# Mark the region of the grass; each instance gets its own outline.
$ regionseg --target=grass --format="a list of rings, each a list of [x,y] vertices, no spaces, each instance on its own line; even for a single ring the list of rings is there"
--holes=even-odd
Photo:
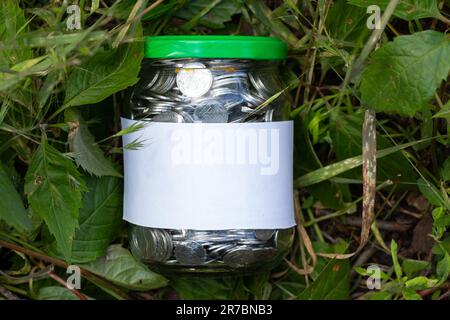
[[[68,1],[6,0],[0,11],[0,165],[7,174],[0,181],[0,189],[6,200],[0,206],[0,295],[8,299],[27,298],[162,299],[171,297],[235,299],[449,299],[450,239],[447,229],[450,224],[449,183],[450,178],[448,73],[449,69],[448,4],[437,0],[433,9],[412,6],[408,0],[390,1],[387,7],[381,6],[381,30],[367,29],[366,0],[280,1],[233,0],[211,1],[158,0],[79,1],[81,30],[66,30]],[[107,220],[112,227],[100,235],[101,243],[85,256],[77,256],[70,249],[59,253],[54,238],[74,237],[73,250],[86,251],[76,230],[83,208],[92,207],[102,218],[120,215],[121,189],[112,187],[120,183],[113,174],[95,174],[121,171],[119,115],[123,107],[124,89],[136,81],[142,56],[142,35],[209,34],[271,35],[282,39],[289,45],[289,57],[282,67],[282,74],[293,103],[291,116],[295,123],[295,175],[297,232],[293,248],[283,263],[270,273],[222,279],[171,277],[168,284],[152,272],[132,261],[127,250],[119,252],[114,244],[128,245],[126,226]],[[114,213],[90,200],[89,193],[64,182],[66,178],[80,185],[88,184],[94,190],[109,190],[108,197],[117,203]],[[82,289],[68,289],[63,286],[69,256],[82,266]],[[110,244],[118,262],[128,261],[121,273],[109,273],[99,263]],[[42,140],[53,148],[55,166],[45,169],[36,165]],[[73,135],[78,137],[89,156],[99,157],[98,166],[84,167],[86,154],[74,150]],[[52,203],[57,217],[73,223],[74,229],[54,230],[54,221],[46,213],[52,211]],[[367,279],[374,275],[369,266],[378,266],[381,277],[379,290],[369,290]],[[34,186],[42,179],[56,176],[65,178],[47,186],[55,192],[34,193],[42,186]],[[127,283],[119,274],[136,275]],[[68,204],[64,197],[79,192]]]

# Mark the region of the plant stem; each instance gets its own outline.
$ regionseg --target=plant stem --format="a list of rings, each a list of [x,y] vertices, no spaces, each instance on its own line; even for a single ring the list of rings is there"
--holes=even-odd
[[[0,247],[3,247],[20,252],[24,254],[49,263],[54,265],[65,269],[69,266],[66,262],[56,258],[54,258],[39,252],[19,246],[19,245],[2,240],[0,240]],[[105,286],[107,289],[112,291],[122,298],[129,299],[128,295],[112,284],[100,277],[81,267],[80,266],[81,274],[87,279],[97,285],[101,286]]]

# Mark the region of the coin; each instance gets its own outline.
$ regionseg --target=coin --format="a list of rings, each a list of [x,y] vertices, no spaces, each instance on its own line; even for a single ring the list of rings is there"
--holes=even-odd
[[[154,258],[155,261],[164,261],[169,259],[172,254],[173,248],[173,243],[170,234],[163,229],[152,229],[153,231],[153,235],[155,246],[155,250],[154,248],[155,253]]]
[[[166,231],[162,229],[158,229],[142,227],[135,227],[134,237],[132,239],[132,248],[135,242],[140,245],[140,256],[145,260],[162,262],[168,260],[172,254],[172,250],[173,246],[171,237]]]
[[[255,235],[255,236],[257,239],[266,241],[270,239],[271,239],[275,232],[275,230],[269,229],[258,229],[254,231]]]
[[[204,263],[206,259],[206,252],[202,245],[195,241],[191,241],[187,240],[189,241],[184,241],[176,244],[174,250],[174,255],[180,264],[187,265],[200,265]]]
[[[279,229],[281,230],[277,230],[274,239],[275,247],[280,249],[281,250],[288,248],[291,244],[293,240],[294,234],[291,229]]]
[[[220,259],[227,251],[232,249],[234,246],[234,244],[232,243],[217,243],[210,245],[207,247],[208,253],[209,256],[214,259]]]
[[[161,113],[154,116],[152,120],[155,122],[168,122],[181,123],[185,122],[185,121],[183,117],[180,113],[173,111],[165,111]]]
[[[267,110],[267,111],[264,117],[264,121],[267,122],[271,122],[273,118],[274,109],[271,109]]]
[[[195,98],[200,97],[207,93],[211,87],[213,82],[213,77],[210,70],[209,70],[201,63],[196,62],[185,64],[178,72],[176,77],[176,81],[178,89],[185,95],[189,97]]]
[[[228,121],[228,112],[225,106],[219,102],[215,100],[207,100],[202,102],[195,107],[194,114],[194,120],[199,122],[208,123],[223,123]]]
[[[251,247],[245,247],[241,246],[243,247],[237,247],[231,250],[228,253],[227,252],[223,258],[223,262],[227,265],[233,268],[240,268],[245,267],[254,263],[255,261],[255,255]]]

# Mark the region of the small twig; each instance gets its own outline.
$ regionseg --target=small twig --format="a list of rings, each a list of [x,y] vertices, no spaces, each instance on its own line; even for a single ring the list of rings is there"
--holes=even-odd
[[[59,259],[51,257],[41,253],[19,246],[19,245],[2,240],[0,240],[0,247],[3,247],[20,252],[24,254],[46,262],[62,268],[66,269],[69,265],[65,262]],[[110,283],[104,279],[100,276],[96,275],[81,267],[80,268],[81,274],[87,279],[96,284],[107,287],[110,290],[115,293],[122,298],[127,299],[130,297],[114,285]]]
[[[449,290],[439,297],[438,300],[445,300],[450,297],[450,288]]]
[[[29,282],[32,279],[40,279],[45,278],[47,277],[49,273],[53,271],[53,266],[51,265],[41,270],[38,272],[34,272],[33,268],[32,270],[28,275],[19,277],[15,277],[8,274],[0,270],[0,275],[4,277],[5,277],[6,282],[12,284],[21,284]]]
[[[62,285],[69,290],[81,300],[88,300],[82,293],[75,289],[69,287],[66,281],[65,281],[54,273],[52,272],[48,274],[50,277]]]
[[[429,296],[430,295],[437,291],[437,290],[446,289],[448,290],[447,293],[450,292],[450,282],[447,282],[443,284],[443,285],[428,289],[419,291],[418,294],[423,297]],[[442,296],[439,298],[440,299]]]
[[[423,214],[417,213],[409,210],[402,207],[401,207],[397,210],[400,212],[413,217],[417,219],[421,219],[423,216]]]
[[[4,296],[6,299],[11,300],[23,300],[17,296],[13,293],[1,285],[0,286],[0,295]]]
[[[394,222],[380,220],[376,220],[376,223],[379,229],[385,230],[388,231],[401,232],[405,232],[409,230],[412,226],[412,224],[406,224]],[[362,221],[363,220],[359,217],[347,217],[345,223],[348,225],[357,227],[361,227]]]

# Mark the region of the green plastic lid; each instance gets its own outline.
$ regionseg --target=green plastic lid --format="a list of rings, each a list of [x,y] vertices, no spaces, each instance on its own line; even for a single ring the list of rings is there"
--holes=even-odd
[[[266,60],[281,60],[286,58],[287,54],[287,45],[279,39],[270,37],[250,36],[238,36],[216,35],[207,36],[201,35],[174,35],[172,36],[162,36],[146,37],[145,46],[145,58],[230,58],[243,59]]]

